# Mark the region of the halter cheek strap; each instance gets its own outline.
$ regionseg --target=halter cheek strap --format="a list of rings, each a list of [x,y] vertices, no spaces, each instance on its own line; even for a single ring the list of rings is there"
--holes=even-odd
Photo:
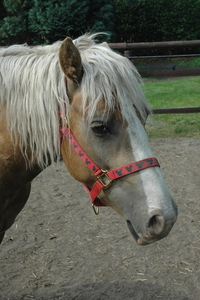
[[[67,126],[63,127],[60,127],[61,137],[64,136],[66,137],[74,150],[85,164],[92,172],[96,177],[96,181],[91,189],[87,185],[83,184],[90,195],[93,207],[96,206],[105,206],[107,205],[98,198],[99,193],[104,189],[108,189],[114,182],[117,179],[127,175],[133,173],[152,167],[160,167],[160,166],[156,158],[152,157],[153,158],[148,158],[126,165],[110,171],[103,170],[97,166],[94,162],[86,153],[80,145],[69,128]],[[99,211],[94,210],[97,215]]]

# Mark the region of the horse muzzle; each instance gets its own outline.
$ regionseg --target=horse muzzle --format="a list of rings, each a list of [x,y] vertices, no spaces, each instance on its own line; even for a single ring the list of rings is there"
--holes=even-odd
[[[177,211],[177,207],[175,207],[174,211],[170,213],[170,214],[166,216],[162,214],[163,213],[158,210],[157,212],[156,210],[151,213],[152,216],[149,219],[147,223],[146,229],[144,231],[146,232],[137,232],[134,226],[130,220],[126,220],[127,225],[129,230],[133,236],[136,241],[138,245],[147,245],[163,238],[167,236],[171,230],[173,226],[176,221],[178,213]]]

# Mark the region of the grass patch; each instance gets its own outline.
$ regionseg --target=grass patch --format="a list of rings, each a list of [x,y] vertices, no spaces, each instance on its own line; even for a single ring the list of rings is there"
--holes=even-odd
[[[153,79],[151,80],[144,80],[144,85],[143,89],[148,101],[152,108],[162,108],[181,107],[185,107],[200,106],[200,77],[196,77],[188,78],[162,80]],[[200,137],[200,113],[191,113],[189,114],[177,114],[155,115],[151,116],[148,118],[146,127],[149,137],[153,138],[160,137],[180,137],[185,136],[189,137],[193,136]]]
[[[200,57],[195,57],[191,58],[188,58],[190,59],[186,58],[185,59],[183,58],[177,58],[173,59],[173,63],[176,65],[183,67],[187,69],[191,68],[195,68],[200,66]]]

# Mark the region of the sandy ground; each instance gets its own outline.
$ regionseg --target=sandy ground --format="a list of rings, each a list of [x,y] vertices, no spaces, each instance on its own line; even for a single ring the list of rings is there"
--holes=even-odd
[[[155,155],[159,160],[168,186],[179,208],[179,218],[172,231],[168,237],[147,247],[138,246],[131,236],[122,218],[109,208],[101,208],[99,216],[95,216],[92,210],[88,196],[81,185],[69,176],[62,162],[56,167],[56,171],[51,167],[47,169],[38,176],[33,183],[31,197],[23,210],[12,227],[7,233],[0,248],[0,300],[29,300],[33,299],[42,300],[47,299],[102,300],[106,299],[121,300],[129,299],[142,300],[158,299],[171,300],[200,300],[200,139],[189,138],[171,139],[153,139],[150,142]]]

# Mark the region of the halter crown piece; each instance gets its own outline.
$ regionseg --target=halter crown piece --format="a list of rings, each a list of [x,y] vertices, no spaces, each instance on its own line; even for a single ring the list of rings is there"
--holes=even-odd
[[[65,136],[74,150],[85,164],[92,172],[96,177],[96,181],[91,189],[87,185],[83,184],[88,192],[91,198],[92,206],[96,215],[99,213],[99,208],[96,209],[95,207],[104,206],[108,206],[103,202],[102,202],[98,196],[102,189],[108,189],[112,185],[113,185],[116,179],[120,178],[129,174],[133,173],[152,167],[160,167],[160,165],[157,160],[157,159],[153,157],[144,159],[133,163],[128,164],[110,171],[104,170],[97,166],[94,162],[86,153],[80,145],[71,131],[67,126],[63,126],[65,127],[60,126],[61,139],[64,135]]]

